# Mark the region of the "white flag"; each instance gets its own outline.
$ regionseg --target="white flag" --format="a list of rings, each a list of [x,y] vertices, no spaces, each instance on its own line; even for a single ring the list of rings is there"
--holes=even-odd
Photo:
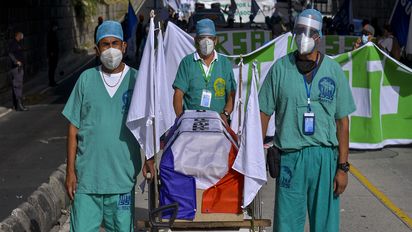
[[[243,203],[242,207],[244,208],[251,203],[262,186],[267,181],[266,170],[266,163],[264,155],[263,143],[258,96],[257,84],[255,83],[259,80],[256,76],[257,72],[255,64],[252,77],[250,94],[247,106],[240,144],[238,154],[232,168],[244,175],[244,182]]]
[[[164,44],[165,50],[165,54],[167,62],[167,73],[169,76],[169,82],[171,87],[175,79],[178,68],[181,61],[185,56],[190,54],[196,51],[194,44],[194,38],[185,32],[177,26],[171,22],[168,22],[166,31]]]
[[[165,57],[164,45],[162,32],[159,28],[159,32],[157,37],[158,41],[156,57],[156,64],[155,87],[155,113],[156,139],[156,143],[158,147],[160,140],[160,136],[166,132],[174,123],[175,117],[173,106],[173,95],[174,91],[168,77],[167,73]],[[155,148],[158,153],[159,148]]]
[[[155,116],[155,111],[154,102],[155,94],[153,90],[155,74],[154,35],[154,21],[152,17],[150,20],[150,25],[148,34],[137,79],[135,85],[127,119],[126,124],[137,140],[144,151],[148,159],[154,155],[155,151],[154,149],[153,120]],[[156,149],[157,151],[160,143],[157,143]]]

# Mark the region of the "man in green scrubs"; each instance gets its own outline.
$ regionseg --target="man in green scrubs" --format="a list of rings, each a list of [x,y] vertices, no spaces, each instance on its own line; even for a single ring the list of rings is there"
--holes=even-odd
[[[141,166],[140,147],[125,123],[137,75],[137,71],[121,61],[127,45],[123,40],[123,33],[120,23],[113,21],[105,21],[99,27],[96,34],[97,48],[97,53],[103,65],[84,71],[80,76],[63,111],[63,115],[68,119],[69,123],[67,154],[66,189],[70,198],[73,202],[70,218],[70,230],[79,232],[98,231],[101,225],[108,231],[133,231],[134,191],[136,177],[140,170]],[[145,165],[144,172],[149,167]]]
[[[196,23],[196,35],[195,40],[196,52],[188,55],[181,60],[173,86],[175,91],[173,100],[173,104],[176,115],[180,116],[184,110],[212,110],[220,113],[223,120],[227,121],[233,109],[236,86],[231,62],[226,57],[219,54],[214,49],[217,43],[215,27],[214,22],[209,19],[202,19]]]
[[[298,17],[295,24],[294,31],[298,51],[290,53],[279,60],[272,66],[260,90],[259,97],[263,135],[265,135],[270,117],[275,111],[276,131],[273,144],[281,150],[281,158],[280,175],[276,181],[276,189],[274,223],[274,231],[285,232],[295,232],[304,231],[305,219],[308,212],[311,232],[334,232],[339,231],[339,195],[343,193],[348,183],[348,170],[349,122],[348,115],[356,109],[348,82],[339,64],[318,51],[322,25],[322,15],[314,9],[306,9]]]

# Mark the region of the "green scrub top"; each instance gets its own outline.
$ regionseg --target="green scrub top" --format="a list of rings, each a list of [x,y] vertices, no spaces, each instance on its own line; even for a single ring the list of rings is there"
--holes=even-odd
[[[275,121],[276,131],[274,139],[275,145],[284,151],[294,151],[311,146],[338,146],[338,142],[336,134],[336,124],[335,120],[343,118],[356,110],[351,90],[349,86],[348,81],[340,66],[337,62],[326,56],[321,63],[316,74],[311,83],[312,86],[310,95],[311,101],[311,110],[315,115],[315,131],[313,135],[304,135],[303,130],[303,119],[304,113],[308,111],[307,94],[302,73],[301,75],[296,66],[294,53],[289,53],[274,64],[267,75],[261,88],[259,94],[259,99],[260,111],[270,116],[275,112]]]
[[[125,124],[130,103],[136,79],[137,73],[136,69],[130,68],[113,97],[110,97],[105,87],[101,76],[97,67],[84,71],[80,76],[68,100],[62,113],[78,130],[77,138],[76,173],[78,182],[77,189],[77,193],[98,194],[113,194],[130,192],[135,185],[136,177],[140,170],[141,166],[140,149],[138,143]]]
[[[195,60],[194,52],[183,58],[179,66],[175,80],[173,84],[173,88],[179,88],[184,94],[184,104],[183,106],[185,110],[212,110],[219,113],[223,112],[225,106],[230,92],[236,91],[236,81],[235,81],[231,62],[225,57],[219,54],[218,55],[218,59],[213,62],[213,67],[211,70],[211,79],[206,83],[201,65],[201,60]],[[203,89],[212,92],[212,100],[211,98],[210,108],[200,106]]]

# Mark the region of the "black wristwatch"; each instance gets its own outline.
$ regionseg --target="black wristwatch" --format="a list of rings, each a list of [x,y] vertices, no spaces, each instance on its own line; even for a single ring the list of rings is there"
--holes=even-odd
[[[350,170],[350,166],[349,162],[344,162],[346,163],[339,163],[338,165],[338,169],[339,169],[345,172],[346,173]]]

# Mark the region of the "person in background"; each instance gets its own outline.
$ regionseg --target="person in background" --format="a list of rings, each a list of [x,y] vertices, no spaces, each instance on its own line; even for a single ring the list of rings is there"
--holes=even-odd
[[[232,28],[234,27],[235,18],[235,14],[237,9],[237,6],[234,0],[231,0],[231,3],[225,6],[225,9],[222,11],[228,15],[227,20],[227,26],[225,27]]]
[[[224,56],[217,53],[215,49],[217,42],[215,27],[214,22],[209,19],[202,19],[196,23],[196,35],[195,40],[196,52],[188,55],[181,60],[173,86],[174,90],[173,105],[177,118],[186,110],[211,110],[220,113],[223,120],[227,123],[230,115],[233,109],[236,84],[231,62]]]
[[[365,24],[363,27],[362,32],[361,38],[360,36],[355,43],[354,48],[355,49],[356,49],[369,42],[371,42],[374,37],[375,30],[373,26],[369,24]]]
[[[286,29],[282,18],[277,11],[274,11],[271,17],[267,16],[265,18],[265,22],[267,26],[267,28],[271,30],[272,34],[272,39],[274,39],[286,32]]]
[[[12,65],[11,73],[12,79],[12,98],[14,109],[17,111],[26,111],[29,109],[23,105],[23,89],[24,67],[25,63],[24,59],[22,41],[24,37],[23,32],[16,32],[14,38],[9,44],[8,49],[9,47],[8,55],[11,61]]]
[[[383,39],[382,37],[378,42],[378,46],[382,49],[388,54],[397,60],[400,60],[401,56],[401,51],[397,38],[393,35],[393,31],[391,25],[387,23],[384,27]]]

